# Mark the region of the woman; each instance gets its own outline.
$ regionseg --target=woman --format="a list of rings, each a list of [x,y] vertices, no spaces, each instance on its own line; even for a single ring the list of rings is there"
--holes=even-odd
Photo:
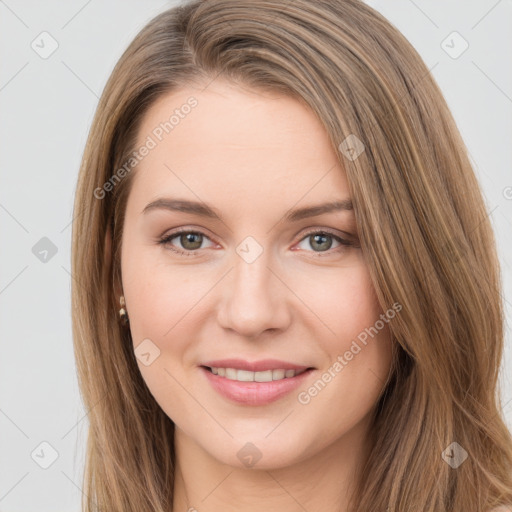
[[[488,215],[463,142],[440,91],[415,49],[381,15],[360,1],[207,0],[189,2],[158,15],[138,35],[116,65],[101,98],[84,153],[76,194],[73,239],[73,326],[79,381],[90,419],[83,510],[135,511],[302,510],[424,512],[492,511],[512,504],[512,441],[503,419],[496,387],[503,348],[503,322],[498,263]]]

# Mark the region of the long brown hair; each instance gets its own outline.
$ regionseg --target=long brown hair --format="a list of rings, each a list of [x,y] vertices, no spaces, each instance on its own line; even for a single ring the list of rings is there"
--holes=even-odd
[[[498,259],[488,213],[465,146],[439,88],[415,49],[383,16],[359,0],[204,0],[195,0],[163,12],[145,26],[120,58],[101,97],[83,155],[76,193],[72,244],[72,287],[73,333],[79,383],[89,420],[83,511],[168,512],[172,509],[174,474],[174,425],[157,404],[140,375],[128,329],[122,329],[119,323],[120,249],[126,203],[135,169],[116,174],[134,151],[142,116],[159,96],[191,83],[207,85],[218,77],[261,90],[272,90],[295,98],[311,108],[320,119],[347,174],[362,247],[382,310],[398,301],[403,308],[390,325],[395,347],[391,378],[375,408],[369,456],[350,510],[388,512],[487,512],[496,505],[512,503],[512,440],[503,418],[497,384],[503,349],[503,317]],[[348,136],[359,138],[365,150],[355,159],[347,158],[343,143]],[[454,448],[467,451],[467,459],[455,469],[442,456]]]

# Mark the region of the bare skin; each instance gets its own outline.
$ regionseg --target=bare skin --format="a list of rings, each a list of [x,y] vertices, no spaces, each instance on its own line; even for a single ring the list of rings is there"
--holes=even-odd
[[[138,132],[141,146],[154,129],[192,95],[199,101],[196,107],[155,146],[133,171],[137,174],[128,200],[122,244],[122,285],[135,349],[146,338],[159,349],[160,354],[148,367],[138,360],[140,371],[155,399],[176,425],[175,445],[177,465],[173,511],[186,512],[192,507],[200,512],[261,511],[347,512],[347,499],[367,454],[370,415],[387,379],[391,361],[391,340],[387,323],[336,373],[332,367],[365,329],[375,325],[381,313],[357,237],[357,228],[352,210],[339,210],[293,221],[283,218],[290,210],[337,200],[350,200],[349,183],[321,124],[310,110],[293,98],[243,89],[217,79],[205,89],[189,87],[161,97],[148,111]],[[271,403],[257,406],[237,403],[218,393],[211,385],[201,365],[206,361],[234,357],[252,361],[271,358],[315,368],[300,387]],[[208,203],[223,220],[156,207],[142,213],[149,203],[163,197]],[[249,235],[257,242],[249,250],[263,250],[250,264],[236,250]],[[175,236],[164,244],[158,242],[180,227],[201,235]],[[319,392],[307,392],[330,369],[332,378]],[[251,466],[239,453],[244,446],[260,459]]]

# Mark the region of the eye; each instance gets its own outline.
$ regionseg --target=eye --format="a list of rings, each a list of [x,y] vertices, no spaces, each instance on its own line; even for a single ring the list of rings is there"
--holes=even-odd
[[[316,229],[308,232],[301,240],[297,247],[308,252],[316,253],[316,256],[325,256],[340,252],[351,247],[359,247],[358,243],[330,232],[330,231]],[[190,256],[195,256],[198,251],[204,248],[202,243],[206,240],[211,242],[209,247],[216,245],[203,232],[183,229],[178,229],[160,239],[158,243],[181,255]],[[307,245],[314,250],[310,252],[308,248],[303,246]],[[176,239],[178,240],[179,246],[172,242]],[[339,244],[332,250],[333,244]]]
[[[324,253],[328,252],[328,254],[339,252],[349,247],[357,247],[357,244],[353,241],[349,240],[326,230],[309,231],[301,241],[298,247],[302,249],[308,250],[307,247],[301,247],[300,244],[305,244],[314,249],[313,252],[320,253]],[[333,245],[333,241],[339,245],[334,250],[330,251]],[[323,256],[325,254],[316,254],[319,256]]]
[[[196,251],[203,248],[202,244],[204,240],[210,240],[207,236],[201,232],[181,229],[167,235],[159,240],[159,243],[180,254],[190,256]],[[177,247],[171,243],[173,239],[177,239],[181,247]]]

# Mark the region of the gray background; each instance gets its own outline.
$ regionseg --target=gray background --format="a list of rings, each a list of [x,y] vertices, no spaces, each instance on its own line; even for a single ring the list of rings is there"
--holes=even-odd
[[[3,145],[0,154],[0,221],[2,240],[0,255],[0,512],[79,510],[87,417],[77,387],[71,336],[70,303],[70,245],[73,196],[81,156],[97,102],[106,81],[121,53],[147,21],[176,2],[131,0],[45,1],[0,0],[0,137]],[[507,321],[507,344],[502,375],[503,404],[508,424],[512,428],[512,366],[511,355],[512,277],[512,199],[511,144],[512,76],[510,63],[512,0],[448,1],[376,0],[367,2],[385,15],[415,46],[442,89],[469,150],[486,197],[488,210],[495,229],[502,265]],[[57,252],[43,263],[32,251],[44,236],[50,239]],[[40,51],[51,49],[49,36],[38,36],[45,30],[59,44],[55,52],[44,60],[30,45],[40,44]],[[460,49],[461,41],[448,36],[455,30],[470,44],[467,50],[455,59],[452,54]],[[59,455],[46,470],[40,466],[52,462],[52,449]],[[452,57],[444,50],[450,44]]]

